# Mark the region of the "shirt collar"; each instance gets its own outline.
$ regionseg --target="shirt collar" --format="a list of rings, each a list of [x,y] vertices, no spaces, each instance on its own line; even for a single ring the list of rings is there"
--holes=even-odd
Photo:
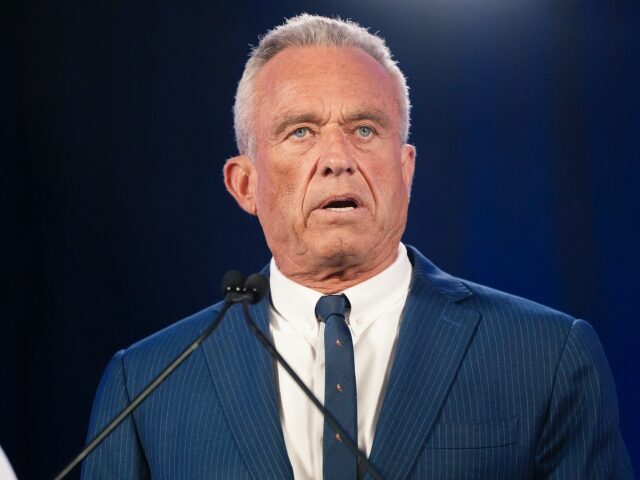
[[[408,257],[406,247],[400,242],[396,260],[383,271],[373,277],[342,292],[348,297],[351,307],[347,320],[354,336],[360,335],[377,319],[384,315],[400,301],[406,298],[411,279],[412,267]],[[314,290],[299,284],[284,276],[272,258],[270,265],[270,294],[272,306],[281,317],[301,334],[305,336],[316,336],[318,332],[318,322],[315,316],[315,305],[322,294]]]
[[[270,286],[270,298],[272,306],[284,321],[304,336],[309,337],[313,337],[317,336],[318,329],[317,320],[315,316],[315,306],[317,302],[322,295],[321,293],[297,283],[284,276],[277,266],[273,257],[270,263],[270,274],[269,278]]]

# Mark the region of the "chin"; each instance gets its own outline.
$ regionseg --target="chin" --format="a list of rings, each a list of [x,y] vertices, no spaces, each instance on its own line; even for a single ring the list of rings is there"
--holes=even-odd
[[[329,266],[346,266],[355,263],[362,257],[366,256],[371,249],[363,242],[361,238],[346,238],[340,237],[336,238],[324,238],[320,244],[314,246],[313,250],[324,265]]]

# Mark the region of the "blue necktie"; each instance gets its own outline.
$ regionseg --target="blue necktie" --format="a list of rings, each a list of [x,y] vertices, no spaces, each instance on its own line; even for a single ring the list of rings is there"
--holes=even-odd
[[[316,317],[325,323],[324,337],[325,345],[325,394],[324,405],[333,415],[357,446],[357,400],[353,345],[350,331],[345,321],[345,314],[350,305],[346,295],[326,295],[319,299],[315,309]],[[357,458],[351,453],[338,434],[325,421],[323,433],[323,480],[355,480],[357,476]]]

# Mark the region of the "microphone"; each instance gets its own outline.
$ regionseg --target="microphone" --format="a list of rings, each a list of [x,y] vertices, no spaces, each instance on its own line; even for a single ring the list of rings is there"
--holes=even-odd
[[[241,293],[246,280],[246,276],[242,273],[236,270],[227,271],[223,277],[221,289],[221,293],[224,298],[227,299],[227,295],[231,293]]]
[[[223,279],[222,293],[225,298],[233,303],[240,303],[246,300],[252,305],[260,301],[268,291],[268,281],[263,275],[257,274],[253,274],[248,277],[238,271],[233,270],[226,273]]]
[[[226,301],[233,303],[238,303],[244,300],[243,289],[245,283],[246,277],[244,274],[236,270],[232,270],[225,273],[223,277],[221,292]]]
[[[245,294],[250,297],[249,304],[255,304],[259,302],[267,293],[269,289],[269,282],[264,275],[258,273],[254,273],[249,276],[246,280],[244,284],[244,288]]]
[[[140,394],[139,394],[86,446],[54,479],[61,480],[65,477],[86,457],[98,446],[102,443],[109,434],[130,414],[187,358],[192,354],[211,333],[218,327],[228,310],[234,303],[245,302],[255,303],[257,298],[259,285],[251,287],[251,292],[245,294],[245,277],[241,272],[231,270],[224,275],[221,288],[224,301],[222,308],[214,320],[189,346],[184,349],[180,355],[151,381]]]
[[[329,410],[325,408],[312,391],[309,389],[277,350],[271,341],[254,322],[249,311],[249,304],[254,304],[260,301],[266,294],[268,290],[269,283],[265,276],[257,273],[249,276],[244,286],[245,297],[242,301],[242,306],[245,319],[246,322],[254,334],[272,358],[280,364],[319,411],[323,414],[324,418],[334,431],[340,434],[345,444],[363,467],[375,480],[382,480],[382,476],[378,472],[374,466],[368,459],[366,455],[362,452]]]

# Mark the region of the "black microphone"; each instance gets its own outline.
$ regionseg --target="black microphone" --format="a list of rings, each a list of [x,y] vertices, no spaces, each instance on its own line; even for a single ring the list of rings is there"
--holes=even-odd
[[[238,303],[244,300],[244,288],[246,277],[244,274],[236,270],[230,270],[223,276],[221,292],[226,301],[233,303]]]
[[[227,298],[227,294],[234,292],[241,292],[245,283],[246,277],[244,274],[236,270],[231,270],[226,272],[222,280],[221,293],[223,297]]]
[[[254,334],[273,359],[280,363],[289,375],[323,415],[327,422],[335,432],[340,434],[345,444],[363,467],[375,480],[382,480],[382,476],[378,472],[374,466],[368,459],[366,455],[362,452],[329,410],[327,410],[310,389],[305,384],[281,355],[271,341],[254,322],[249,313],[249,304],[254,304],[258,302],[265,296],[268,291],[269,283],[265,276],[256,273],[249,276],[246,281],[244,288],[245,294],[245,298],[242,302],[243,311],[246,322]]]
[[[102,443],[109,434],[130,414],[188,357],[197,349],[200,345],[219,325],[231,305],[241,302],[250,302],[256,293],[245,293],[245,276],[237,271],[229,271],[224,275],[222,283],[222,294],[225,300],[222,308],[212,323],[170,364],[151,381],[144,390],[129,403],[79,454],[56,476],[54,480],[61,480],[69,473],[87,456],[98,446]]]
[[[267,293],[269,289],[269,282],[265,276],[258,273],[254,273],[249,276],[246,280],[244,284],[244,293],[250,297],[249,304],[255,304],[259,302]]]

